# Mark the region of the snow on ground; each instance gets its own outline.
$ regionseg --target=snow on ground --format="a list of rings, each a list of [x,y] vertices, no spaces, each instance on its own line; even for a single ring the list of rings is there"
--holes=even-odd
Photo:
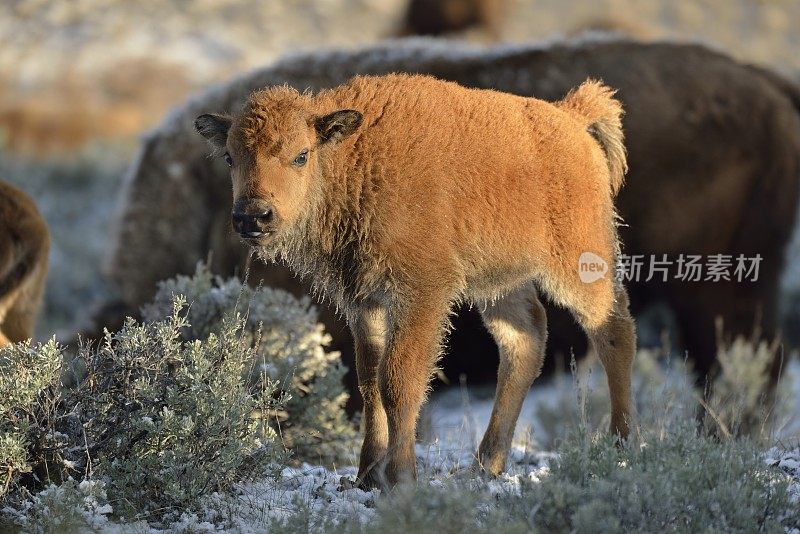
[[[771,449],[765,453],[765,460],[768,465],[776,467],[788,475],[791,476],[794,482],[789,488],[790,497],[794,503],[800,504],[800,446],[792,450],[784,451],[777,448]]]
[[[358,469],[351,466],[330,470],[323,467],[304,464],[299,467],[286,467],[276,476],[237,485],[231,494],[213,494],[203,500],[203,510],[200,514],[184,513],[163,530],[151,528],[144,522],[118,523],[111,520],[112,507],[101,503],[105,496],[101,483],[84,481],[78,485],[83,501],[76,505],[77,511],[92,531],[113,534],[181,532],[262,532],[274,521],[284,521],[300,510],[307,510],[310,516],[336,522],[351,521],[368,522],[376,512],[375,505],[380,496],[380,490],[364,491],[352,486]],[[474,458],[472,449],[461,449],[450,443],[441,442],[435,445],[417,445],[418,479],[434,488],[444,486],[446,479],[456,473],[465,473],[471,468]],[[556,456],[551,453],[530,451],[522,447],[513,447],[509,459],[509,471],[496,479],[485,481],[485,489],[494,494],[519,491],[523,478],[536,483],[549,472],[549,462]],[[63,489],[52,486],[39,494],[40,505],[65,500]]]
[[[203,532],[261,532],[273,521],[283,521],[299,510],[308,510],[311,517],[321,517],[338,522],[346,520],[370,521],[376,513],[375,505],[380,496],[380,490],[366,491],[351,487],[349,483],[356,475],[356,467],[346,467],[332,471],[322,467],[305,464],[300,467],[283,469],[277,477],[238,485],[233,493],[228,495],[214,494],[205,500],[202,515],[186,513],[163,530],[149,528],[144,522],[124,524],[116,523],[108,519],[111,507],[98,505],[96,500],[97,488],[85,481],[79,486],[86,492],[84,517],[94,531],[105,533],[154,533],[178,531]],[[459,449],[441,441],[440,445],[417,445],[417,453],[420,482],[426,482],[432,487],[443,487],[448,476],[468,469],[472,465],[473,455],[471,449]],[[508,472],[488,482],[488,491],[493,494],[519,491],[523,478],[536,483],[549,473],[549,463],[556,457],[552,453],[534,452],[515,445],[510,455]],[[794,502],[800,503],[800,447],[785,452],[774,448],[765,453],[765,462],[791,476],[795,480],[789,490]],[[220,524],[227,524],[222,530]]]
[[[494,387],[451,388],[434,396],[426,408],[427,412],[423,417],[422,427],[427,426],[425,439],[435,443],[440,441],[453,442],[459,447],[475,449],[488,425],[494,398]],[[545,406],[555,410],[566,392],[574,392],[575,385],[572,376],[566,375],[538,381],[534,384],[524,402],[515,433],[515,442],[533,446],[551,443],[556,436],[547,435],[547,427],[539,418],[540,409]],[[800,443],[800,362],[795,358],[788,364],[784,377],[788,381],[789,409],[790,417],[776,429],[776,439],[785,442]],[[603,371],[595,366],[587,383],[590,389],[602,388]],[[635,388],[647,387],[647,384],[634,384]],[[574,400],[577,404],[577,393]],[[672,379],[679,378],[673,375]]]
[[[206,500],[207,515],[203,517],[186,515],[170,527],[215,530],[214,521],[223,517],[220,512],[236,518],[231,528],[240,531],[248,531],[270,520],[283,520],[299,509],[308,509],[312,515],[321,514],[337,522],[347,520],[369,521],[375,513],[375,505],[380,496],[380,490],[364,491],[352,486],[358,469],[350,466],[333,470],[305,464],[298,468],[286,467],[276,479],[267,479],[237,486],[235,495],[215,495]],[[467,472],[472,465],[474,452],[470,449],[459,449],[447,444],[443,446],[417,445],[419,479],[435,487],[442,487],[447,477],[460,472]],[[535,453],[516,446],[512,451],[510,471],[488,482],[488,490],[493,493],[518,491],[523,478],[536,482],[548,472],[551,453]]]
[[[380,497],[380,490],[366,491],[352,487],[358,469],[351,466],[339,467],[333,470],[303,463],[300,467],[284,467],[277,475],[237,485],[230,494],[212,494],[204,500],[202,514],[185,513],[172,521],[166,531],[219,532],[221,525],[234,532],[260,532],[272,522],[286,520],[299,510],[307,510],[311,517],[324,517],[335,522],[350,520],[368,522],[376,513],[376,503]],[[474,452],[491,415],[493,389],[473,387],[449,390],[433,396],[422,422],[424,443],[419,443],[416,447],[419,481],[434,487],[442,487],[455,475],[469,473],[474,461]],[[538,450],[531,433],[541,426],[536,417],[536,407],[545,402],[554,408],[556,400],[563,392],[562,387],[574,388],[571,376],[538,383],[531,390],[522,411],[509,460],[508,471],[494,480],[471,479],[493,494],[519,491],[523,479],[537,482],[547,475],[555,454]],[[95,483],[83,482],[78,486],[85,494],[82,514],[93,530],[106,533],[147,533],[164,532],[148,527],[144,522],[121,524],[110,520],[111,507],[98,504],[97,494],[103,492]],[[780,448],[773,448],[764,453],[764,461],[794,479],[789,491],[794,502],[800,503],[800,437],[796,422],[791,434],[784,430]],[[794,361],[792,371],[795,402],[800,406],[800,364]],[[538,436],[533,436],[546,441],[547,436]],[[58,492],[57,487],[44,492]]]
[[[234,496],[213,495],[207,502],[207,516],[184,515],[181,520],[171,525],[171,529],[185,528],[194,532],[219,531],[213,520],[221,519],[220,511],[236,518],[230,528],[238,532],[256,531],[270,520],[286,519],[299,508],[305,508],[312,512],[322,513],[337,521],[357,518],[361,522],[367,522],[375,515],[375,503],[380,497],[380,490],[366,491],[351,487],[357,471],[356,467],[345,467],[332,471],[322,467],[305,464],[298,468],[285,468],[277,478],[239,485]],[[474,461],[473,430],[483,430],[490,414],[490,406],[483,400],[460,406],[468,408],[468,415],[453,406],[452,393],[448,392],[433,399],[434,411],[438,420],[437,430],[448,438],[438,437],[431,443],[417,445],[416,451],[420,482],[427,483],[432,487],[443,487],[448,478],[458,473],[468,472]],[[534,451],[528,444],[529,433],[524,428],[518,430],[517,435],[524,443],[515,445],[511,450],[507,472],[496,479],[488,481],[488,491],[494,494],[519,491],[523,479],[537,482],[548,475],[550,463],[558,457],[554,453]],[[800,505],[800,446],[791,450],[771,449],[764,454],[765,462],[792,477],[794,482],[789,489],[792,500]],[[530,404],[545,398],[552,384],[530,394],[523,417],[532,413]],[[461,432],[453,432],[453,428],[460,428]]]

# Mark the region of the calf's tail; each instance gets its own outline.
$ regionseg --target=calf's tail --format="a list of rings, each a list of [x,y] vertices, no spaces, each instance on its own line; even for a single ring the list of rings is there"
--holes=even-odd
[[[558,103],[559,108],[569,110],[586,119],[588,132],[596,139],[605,153],[609,170],[612,195],[616,196],[624,181],[624,176],[628,168],[621,119],[624,112],[621,103],[613,97],[616,91],[604,85],[598,81],[589,79],[575,89],[569,92],[565,98]]]

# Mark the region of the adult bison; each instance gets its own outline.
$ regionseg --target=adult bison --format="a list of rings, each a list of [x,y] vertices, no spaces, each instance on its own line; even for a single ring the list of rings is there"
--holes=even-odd
[[[766,337],[776,332],[778,287],[786,246],[795,220],[800,172],[800,93],[793,85],[764,70],[744,65],[702,46],[667,43],[644,44],[622,40],[600,39],[542,47],[533,45],[477,49],[425,40],[391,42],[356,51],[330,51],[296,55],[208,90],[172,112],[159,127],[145,137],[140,154],[128,173],[118,227],[107,271],[127,309],[134,311],[153,295],[157,280],[194,270],[196,262],[211,255],[211,268],[221,273],[240,272],[249,254],[230,229],[230,179],[224,161],[208,162],[208,147],[193,132],[193,119],[208,109],[237,111],[255,89],[284,83],[302,90],[335,87],[357,74],[425,73],[470,87],[487,88],[556,101],[589,76],[618,89],[626,112],[624,120],[629,162],[628,183],[616,201],[625,225],[619,228],[626,254],[677,260],[680,255],[762,256],[757,281],[683,281],[656,275],[648,282],[646,268],[638,281],[627,282],[634,313],[659,300],[674,309],[682,342],[701,377],[713,370],[716,357],[714,319],[722,315],[728,333],[749,333],[758,318]],[[450,353],[443,362],[445,373],[453,378],[463,371],[474,381],[491,357],[497,362],[496,349],[475,312],[462,309],[450,338]],[[550,312],[550,352],[579,353],[587,346],[583,336],[561,316]],[[300,293],[309,290],[281,267],[254,266],[251,278]],[[322,316],[352,369],[352,354],[346,326],[326,307]]]

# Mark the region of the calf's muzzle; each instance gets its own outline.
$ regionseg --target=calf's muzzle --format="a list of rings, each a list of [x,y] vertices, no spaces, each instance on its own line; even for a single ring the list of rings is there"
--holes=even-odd
[[[234,204],[232,215],[232,224],[235,231],[243,238],[258,238],[270,234],[274,229],[275,215],[273,207],[268,203],[259,199],[245,198],[238,201]]]

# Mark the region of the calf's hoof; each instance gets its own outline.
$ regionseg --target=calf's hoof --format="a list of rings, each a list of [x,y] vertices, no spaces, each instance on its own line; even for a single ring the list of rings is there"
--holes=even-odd
[[[625,419],[616,420],[616,422],[612,417],[612,421],[610,425],[610,432],[616,439],[618,444],[621,444],[628,440],[629,432],[629,425]]]
[[[495,478],[505,471],[506,458],[504,457],[500,458],[483,456],[479,453],[474,462],[472,468],[474,472],[482,474],[492,478]]]
[[[375,466],[363,473],[359,473],[355,482],[355,486],[365,491],[369,491],[375,489],[386,490],[389,486],[383,471],[379,466]]]
[[[412,483],[416,481],[416,462],[412,460],[399,463],[394,463],[388,461],[385,468],[385,480],[386,484],[389,489],[399,484],[408,483]]]

